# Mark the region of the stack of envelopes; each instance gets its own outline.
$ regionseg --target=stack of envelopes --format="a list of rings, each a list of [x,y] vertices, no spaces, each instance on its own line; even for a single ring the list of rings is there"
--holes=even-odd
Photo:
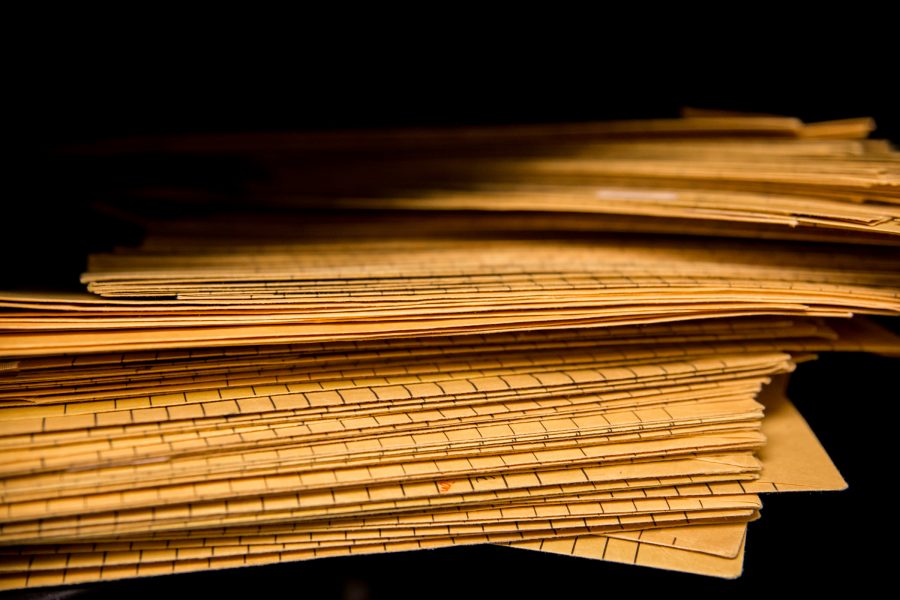
[[[897,251],[900,184],[897,155],[884,144],[856,139],[869,131],[868,120],[805,125],[793,119],[693,114],[682,120],[461,131],[239,137],[229,140],[146,140],[89,149],[95,154],[167,150],[195,154],[230,152],[253,157],[274,174],[236,212],[142,219],[148,231],[142,245],[90,257],[84,294],[0,291],[0,588],[32,587],[357,554],[488,543],[727,577],[740,575],[747,523],[760,516],[759,492],[843,489],[845,483],[804,421],[784,396],[785,374],[823,350],[900,354],[899,337],[859,314],[900,315],[900,255]],[[359,174],[348,183],[333,168]],[[658,235],[673,232],[742,238]]]

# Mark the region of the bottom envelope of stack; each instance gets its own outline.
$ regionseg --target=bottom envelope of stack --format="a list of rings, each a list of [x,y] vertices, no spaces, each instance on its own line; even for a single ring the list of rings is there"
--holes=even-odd
[[[742,573],[747,523],[720,523],[650,528],[600,535],[582,535],[574,537],[559,537],[510,543],[509,546],[560,554],[728,578],[738,577]],[[787,378],[781,375],[763,389],[760,400],[766,406],[766,415],[761,430],[767,439],[766,446],[756,453],[762,466],[758,479],[738,484],[742,491],[759,494],[764,493],[802,491],[840,491],[848,486],[806,422],[784,394]]]
[[[728,577],[740,575],[746,524],[759,516],[761,492],[843,489],[845,483],[805,423],[783,394],[786,373],[813,351],[835,349],[898,351],[897,339],[866,325],[832,327],[822,321],[754,318],[602,329],[347,343],[21,359],[0,375],[0,588],[34,587],[358,554],[489,543]]]

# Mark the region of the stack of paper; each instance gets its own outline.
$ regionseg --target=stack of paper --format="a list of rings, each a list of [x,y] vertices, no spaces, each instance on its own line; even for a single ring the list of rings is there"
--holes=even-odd
[[[136,173],[146,173],[129,186],[129,210],[158,214],[167,199],[180,211],[187,201],[193,208],[207,206],[277,210],[302,208],[319,210],[356,209],[362,221],[382,218],[389,230],[399,220],[423,232],[422,212],[440,212],[439,230],[475,231],[634,231],[897,245],[900,222],[900,157],[885,141],[863,139],[875,126],[869,118],[809,124],[793,118],[721,114],[690,110],[683,119],[451,129],[234,135],[138,139],[71,149],[80,155],[101,156],[114,153],[119,162],[130,157]],[[159,163],[142,159],[162,154],[203,170],[221,164],[215,184],[185,184],[184,166],[167,177],[159,174]],[[298,234],[297,226],[279,227],[280,219],[273,219],[273,229]],[[300,228],[304,235],[323,235],[321,227]]]
[[[895,250],[900,184],[897,156],[884,145],[857,139],[871,128],[868,120],[806,125],[789,118],[702,115],[673,121],[497,130],[240,137],[211,145],[203,138],[180,140],[176,152],[234,152],[255,156],[275,174],[258,192],[259,204],[290,211],[222,214],[148,220],[142,245],[93,256],[84,275],[85,294],[0,291],[0,588],[32,587],[356,554],[488,543],[727,577],[740,575],[747,523],[759,516],[761,492],[843,489],[845,483],[804,421],[784,396],[785,374],[820,351],[845,350],[900,354],[899,337],[855,314],[900,315],[900,257]],[[344,196],[340,185],[321,186],[340,164],[365,174],[349,183],[369,194]],[[681,229],[680,233],[776,237],[782,241],[651,235]],[[136,152],[164,142],[146,140],[91,151]],[[592,213],[628,216],[629,221],[584,219]],[[643,235],[609,233],[628,223]],[[800,243],[812,238],[865,244]]]
[[[150,237],[143,247],[91,258],[91,270],[82,278],[96,295],[39,296],[9,293],[0,295],[0,304],[11,309],[0,316],[0,325],[5,331],[2,354],[16,356],[290,342],[309,342],[644,324],[702,318],[762,315],[846,317],[854,313],[896,315],[900,309],[900,254],[825,246],[798,250],[790,245],[737,243],[728,241],[605,237],[591,240],[533,239],[347,239],[343,241],[264,242],[264,228],[254,230],[256,238],[206,237],[185,231],[181,236]]]

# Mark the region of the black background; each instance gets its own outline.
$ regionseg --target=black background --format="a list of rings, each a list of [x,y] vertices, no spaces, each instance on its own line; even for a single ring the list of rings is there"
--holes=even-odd
[[[64,47],[33,65],[18,65],[16,80],[5,94],[14,106],[5,113],[10,188],[3,203],[2,233],[3,287],[75,287],[87,252],[134,238],[135,232],[87,210],[97,191],[75,164],[53,153],[60,145],[115,136],[168,133],[504,123],[675,116],[681,105],[788,114],[811,120],[871,115],[879,122],[878,136],[900,141],[900,104],[893,88],[896,71],[891,50],[869,43],[848,53],[855,42],[829,43],[826,33],[791,54],[773,50],[762,59],[754,54],[767,44],[766,30],[732,44],[754,43],[753,52],[723,55],[719,44],[730,33],[686,51],[677,36],[646,59],[634,58],[644,38],[633,38],[631,45],[566,47],[544,52],[553,43],[537,34],[528,51],[503,47],[488,58],[464,52],[468,39],[462,34],[436,59],[422,57],[417,43],[376,55],[362,48],[346,60],[335,57],[334,46],[280,49],[282,61],[244,53],[238,39],[227,53],[213,47],[190,58],[160,54],[166,40],[157,39],[140,55],[119,56],[116,43],[85,53]],[[788,390],[851,486],[845,493],[765,495],[762,519],[750,525],[744,576],[734,582],[488,546],[366,557],[356,557],[85,586],[72,590],[7,594],[1,596],[78,597],[180,596],[189,592],[215,596],[310,597],[583,597],[627,593],[720,592],[829,591],[848,584],[891,584],[895,567],[893,501],[897,404],[897,359],[859,355],[830,355],[799,367]]]

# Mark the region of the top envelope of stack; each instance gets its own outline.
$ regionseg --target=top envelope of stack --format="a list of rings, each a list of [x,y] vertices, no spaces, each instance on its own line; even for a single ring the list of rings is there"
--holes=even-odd
[[[488,221],[475,227],[490,230],[637,231],[897,244],[900,167],[898,156],[885,141],[864,139],[875,126],[869,118],[807,124],[793,118],[720,114],[693,110],[681,119],[475,128],[256,134],[137,139],[71,149],[90,158],[112,153],[129,164],[162,155],[168,157],[172,177],[160,180],[158,163],[140,178],[143,186],[130,186],[135,198],[152,198],[155,208],[165,198],[198,206],[252,206],[256,209],[341,208],[400,211],[466,211]],[[186,179],[179,171],[192,168],[216,174],[216,187]],[[470,222],[450,219],[441,226],[470,232]]]

